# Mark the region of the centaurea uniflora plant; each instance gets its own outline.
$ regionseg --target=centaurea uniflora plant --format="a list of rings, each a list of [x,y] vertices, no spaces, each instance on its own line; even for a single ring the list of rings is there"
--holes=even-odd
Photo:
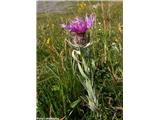
[[[89,15],[91,16],[86,15],[86,16],[84,19],[77,17],[71,21],[69,25],[63,24],[62,23],[62,28],[63,28],[68,31],[69,31],[71,39],[68,41],[69,45],[73,48],[72,52],[73,64],[72,64],[74,71],[79,72],[77,73],[80,81],[87,92],[87,96],[86,96],[88,104],[88,106],[92,111],[96,111],[98,108],[98,102],[95,91],[94,85],[94,81],[93,77],[94,75],[93,71],[95,70],[95,62],[91,57],[90,53],[91,51],[89,47],[91,46],[90,36],[88,30],[93,27],[95,19],[96,18],[95,15]],[[78,70],[78,71],[75,70],[79,69]]]

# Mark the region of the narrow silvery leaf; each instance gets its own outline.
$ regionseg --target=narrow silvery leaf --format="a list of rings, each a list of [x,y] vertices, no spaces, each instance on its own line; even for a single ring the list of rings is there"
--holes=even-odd
[[[80,55],[80,51],[73,50],[72,52],[72,56],[75,61],[80,62],[75,54]]]
[[[95,60],[92,59],[91,63],[92,65],[92,67],[95,71],[96,66],[95,65]]]
[[[71,108],[75,108],[76,107],[78,103],[80,103],[81,100],[79,99],[77,100],[72,103],[71,102],[71,106],[70,104]]]
[[[84,68],[85,71],[88,75],[90,71],[83,57],[82,59],[82,63],[84,67]]]
[[[80,64],[78,62],[78,67],[80,72],[83,77],[87,80],[89,79],[85,73],[84,72]]]

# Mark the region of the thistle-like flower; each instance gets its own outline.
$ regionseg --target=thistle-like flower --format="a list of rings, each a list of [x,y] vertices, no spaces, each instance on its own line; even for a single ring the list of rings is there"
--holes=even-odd
[[[95,20],[95,16],[91,15],[88,17],[87,14],[84,20],[80,18],[76,17],[75,19],[70,22],[70,25],[62,24],[62,28],[63,28],[70,31],[71,32],[81,33],[85,33],[86,31],[92,27]]]
[[[82,45],[86,44],[89,40],[87,40],[87,36],[86,34],[87,30],[91,28],[93,25],[95,20],[95,16],[93,15],[88,16],[86,15],[85,19],[83,19],[76,17],[73,21],[72,19],[69,25],[63,24],[62,23],[62,28],[64,28],[64,29],[69,31],[71,34],[71,42],[74,44],[82,44]]]
[[[86,15],[85,19],[82,19],[77,17],[73,20],[71,21],[69,25],[63,24],[62,23],[62,28],[69,31],[71,36],[71,40],[67,42],[71,45],[73,49],[72,53],[72,57],[74,61],[73,64],[73,70],[75,67],[75,63],[77,63],[77,66],[81,75],[83,78],[83,80],[80,79],[80,81],[86,90],[88,95],[87,96],[88,104],[89,108],[93,111],[96,111],[98,107],[98,101],[96,97],[95,90],[93,86],[93,78],[89,77],[94,73],[90,73],[92,72],[85,61],[85,58],[89,58],[90,50],[88,49],[83,49],[83,48],[87,48],[91,45],[89,32],[86,31],[91,28],[93,25],[95,20],[95,16],[92,15],[88,16]],[[81,47],[82,49],[78,49]],[[80,58],[82,59],[79,59]]]

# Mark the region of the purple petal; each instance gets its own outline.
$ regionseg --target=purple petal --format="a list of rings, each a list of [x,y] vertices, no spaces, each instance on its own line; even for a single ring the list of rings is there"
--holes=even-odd
[[[91,15],[88,17],[86,14],[85,22],[86,20],[87,27],[88,29],[92,27],[95,20],[95,16]]]
[[[85,32],[90,28],[92,27],[95,20],[95,16],[90,15],[89,18],[87,15],[85,19],[86,20],[81,19],[77,17],[73,20],[71,20],[70,24],[68,26],[65,24],[60,25],[63,26],[61,27],[72,32],[80,33],[84,33]]]

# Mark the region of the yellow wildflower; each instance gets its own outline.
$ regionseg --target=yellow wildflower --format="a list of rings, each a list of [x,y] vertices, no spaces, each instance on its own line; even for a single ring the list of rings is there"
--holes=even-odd
[[[85,9],[87,5],[85,5],[87,4],[83,2],[78,5],[78,10],[82,10]]]
[[[46,42],[46,44],[49,44],[51,40],[49,37]]]

